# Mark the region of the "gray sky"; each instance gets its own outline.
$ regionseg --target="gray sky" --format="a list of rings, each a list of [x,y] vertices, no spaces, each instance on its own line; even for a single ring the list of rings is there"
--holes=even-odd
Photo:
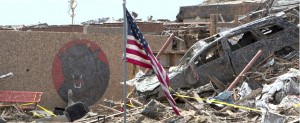
[[[68,13],[69,9],[68,0],[1,0],[0,9],[0,25],[26,25],[42,23],[47,23],[51,25],[69,24],[71,23],[71,19]],[[175,20],[177,15],[179,11],[179,6],[187,6],[192,5],[201,4],[203,0],[126,0],[127,2],[126,6],[129,11],[134,11],[138,13],[138,18],[143,18],[141,19],[146,20],[147,16],[153,15],[153,19],[166,19]],[[123,0],[77,0],[78,5],[75,11],[75,24],[79,24],[85,21],[104,17],[108,17],[116,19],[122,18],[123,14],[122,7]]]

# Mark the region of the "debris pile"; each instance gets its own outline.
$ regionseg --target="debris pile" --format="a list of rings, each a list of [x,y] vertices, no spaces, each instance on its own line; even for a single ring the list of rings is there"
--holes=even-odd
[[[126,113],[126,121],[137,123],[159,122],[182,123],[187,122],[216,123],[237,123],[244,122],[281,123],[290,122],[288,123],[300,122],[300,85],[299,54],[299,27],[295,21],[290,22],[285,19],[288,17],[284,12],[279,14],[272,15],[212,36],[192,43],[192,46],[186,45],[189,49],[181,59],[179,65],[169,69],[170,83],[170,91],[176,102],[181,115],[176,116],[165,97],[158,81],[155,75],[150,72],[146,74],[139,72],[134,79],[127,82],[128,85],[134,86],[133,90],[127,95],[126,100],[119,101],[104,99],[103,104],[99,104],[89,107],[80,101],[74,102],[72,91],[68,91],[68,106],[65,108],[56,107],[51,111],[37,104],[40,100],[37,101],[35,95],[32,101],[24,101],[24,99],[6,101],[7,97],[0,95],[0,99],[7,103],[0,103],[0,122],[16,122],[20,121],[33,122],[83,122],[87,123],[94,122],[124,122],[124,104],[127,108]],[[10,93],[23,94],[28,98],[37,93],[43,94],[40,92],[12,92]],[[103,19],[87,21],[86,23],[96,23],[108,20],[110,18],[101,18]],[[206,36],[206,28],[196,24],[195,29],[203,30]],[[193,40],[200,38],[197,31],[191,33],[198,38],[191,36]],[[14,75],[11,73],[0,76],[0,79]],[[24,106],[35,105],[34,109],[25,109]],[[179,32],[179,37],[185,35],[185,31]],[[31,103],[19,104],[21,102],[35,102],[34,104]],[[175,25],[169,24],[168,29]],[[294,12],[300,12],[296,9],[293,9]],[[179,28],[183,30],[185,27]]]
[[[176,97],[177,105],[180,110],[181,116],[176,116],[168,104],[166,100],[159,101],[151,99],[148,103],[144,102],[145,100],[136,94],[130,93],[126,102],[127,106],[127,122],[174,122],[178,123],[185,122],[203,122],[207,123],[216,122],[273,122],[294,122],[299,121],[300,109],[299,86],[299,79],[300,75],[299,66],[299,52],[295,51],[284,55],[272,55],[259,64],[255,66],[249,71],[244,74],[241,83],[231,91],[226,91],[226,86],[216,85],[212,80],[206,85],[186,90],[182,89],[178,89],[172,94]],[[106,106],[104,110],[97,111],[98,114],[106,115],[105,122],[123,122],[122,106],[115,106],[118,103],[110,100],[110,104],[114,102],[114,106],[110,105]],[[81,122],[95,122],[99,120],[104,120],[104,118],[100,119],[96,116],[92,116],[78,121]],[[286,58],[292,54],[296,54],[292,57]]]

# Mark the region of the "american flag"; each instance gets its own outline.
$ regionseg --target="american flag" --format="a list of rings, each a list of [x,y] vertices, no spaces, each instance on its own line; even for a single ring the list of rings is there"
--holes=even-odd
[[[140,30],[128,10],[126,9],[127,24],[128,28],[127,33],[126,56],[126,61],[133,64],[138,65],[142,67],[153,69],[158,79],[166,97],[174,111],[177,115],[181,115],[180,114],[176,106],[176,103],[171,95],[169,91],[169,87],[170,83],[169,78],[165,70],[164,69],[153,54],[146,40],[142,34]]]

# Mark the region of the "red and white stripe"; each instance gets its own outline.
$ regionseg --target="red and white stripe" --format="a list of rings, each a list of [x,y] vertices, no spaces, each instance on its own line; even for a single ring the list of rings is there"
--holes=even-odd
[[[126,53],[126,61],[133,64],[139,65],[139,66],[152,69],[151,62],[150,63],[149,58],[142,47],[142,45],[133,37],[135,36],[127,35]]]
[[[179,115],[180,115],[180,114],[176,106],[176,103],[171,95],[169,91],[169,87],[170,83],[169,78],[165,70],[164,69],[157,60],[155,56],[154,56],[152,52],[149,52],[148,55],[152,64],[152,67],[157,76],[157,77],[160,82],[160,84],[169,103],[173,109],[176,114]],[[147,49],[148,51],[152,51],[148,48]]]
[[[176,103],[171,95],[169,91],[169,87],[170,83],[169,78],[165,70],[164,69],[153,54],[149,46],[145,49],[148,53],[148,55],[147,55],[142,46],[133,36],[129,35],[127,35],[126,54],[126,61],[140,66],[148,68],[153,69],[156,74],[162,88],[167,99],[174,111],[177,115],[181,115],[180,114],[176,106]]]

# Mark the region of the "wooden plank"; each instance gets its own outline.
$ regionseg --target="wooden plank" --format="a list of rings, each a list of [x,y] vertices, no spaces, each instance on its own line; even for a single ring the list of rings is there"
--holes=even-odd
[[[112,111],[117,113],[121,113],[121,111],[114,109],[110,107],[105,106],[100,104],[97,105],[100,106],[104,108]]]
[[[211,21],[210,28],[210,34],[211,36],[218,33],[217,29],[218,25],[218,15],[212,14],[210,16],[210,23]]]
[[[240,16],[236,15],[234,17],[234,24],[236,28],[239,24],[239,22],[238,17]]]

